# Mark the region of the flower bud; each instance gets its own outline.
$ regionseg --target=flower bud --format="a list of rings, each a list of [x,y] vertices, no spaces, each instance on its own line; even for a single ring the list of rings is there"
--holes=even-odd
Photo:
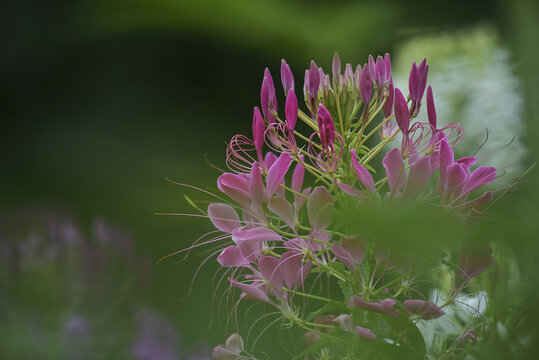
[[[311,100],[313,103],[317,96],[319,90],[320,84],[320,72],[315,62],[311,60],[310,68],[308,71],[308,95]]]
[[[438,128],[437,127],[437,120],[435,107],[434,103],[433,94],[431,86],[430,85],[427,89],[426,102],[427,100],[427,110],[428,118],[429,122],[434,129]]]
[[[252,126],[253,138],[255,147],[257,154],[261,154],[264,143],[265,131],[265,126],[263,118],[258,107],[254,107],[253,116],[253,122]]]
[[[262,112],[267,120],[271,123],[278,122],[274,116],[277,112],[277,106],[275,90],[274,85],[269,69],[266,68],[265,71],[261,91],[261,102]]]
[[[295,93],[293,90],[289,91],[286,99],[285,110],[286,123],[287,123],[289,129],[293,131],[295,127],[297,121],[298,113],[298,102]]]
[[[335,140],[335,127],[334,122],[329,112],[326,107],[321,103],[318,108],[317,117],[318,119],[319,133],[322,145],[325,148],[332,147]]]
[[[400,90],[396,87],[394,95],[394,108],[396,121],[401,131],[405,134],[407,133],[409,128],[410,116],[406,100],[405,99]]]
[[[282,59],[281,64],[281,80],[285,94],[286,96],[292,90],[294,90],[294,78],[289,66],[284,59]]]
[[[356,326],[355,329],[355,330],[357,334],[360,338],[365,340],[372,341],[376,339],[376,335],[369,329],[360,326]]]
[[[367,65],[365,65],[361,73],[360,82],[360,92],[365,108],[367,108],[371,99],[372,95],[372,80],[370,72],[370,67]]]
[[[337,89],[339,85],[339,81],[341,74],[341,61],[339,56],[337,52],[335,52],[332,63],[332,85],[334,90],[338,90]]]

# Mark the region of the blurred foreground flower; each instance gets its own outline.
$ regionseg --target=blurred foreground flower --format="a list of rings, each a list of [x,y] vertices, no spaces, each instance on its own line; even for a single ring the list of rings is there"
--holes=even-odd
[[[173,324],[169,320],[150,309],[140,310],[145,302],[150,285],[150,263],[135,252],[131,235],[101,219],[94,220],[91,235],[87,236],[71,217],[55,211],[28,210],[17,213],[1,214],[0,219],[0,286],[1,313],[0,332],[2,336],[2,354],[10,359],[37,358],[80,360],[108,358],[133,358],[143,360],[178,360],[183,358],[178,348],[178,336]]]

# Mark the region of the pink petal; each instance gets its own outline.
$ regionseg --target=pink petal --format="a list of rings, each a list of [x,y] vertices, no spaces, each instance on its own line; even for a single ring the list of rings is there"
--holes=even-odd
[[[221,191],[240,204],[244,207],[248,207],[249,201],[249,186],[245,177],[240,175],[229,173],[223,173],[218,179],[217,183],[218,187]]]
[[[273,285],[276,295],[282,294],[282,283],[283,281],[280,268],[279,267],[279,259],[268,255],[264,255],[259,259],[258,264],[258,268],[262,275],[267,281]]]
[[[295,223],[293,207],[285,198],[281,197],[273,197],[268,205],[268,209],[278,215],[291,229],[295,229]]]
[[[298,162],[293,172],[291,186],[292,189],[297,192],[301,192],[303,184],[305,172],[305,168],[302,164]]]
[[[297,196],[294,201],[294,207],[296,216],[298,216],[301,209],[307,200],[305,197]],[[310,194],[311,190],[310,186],[309,188],[304,189],[301,193],[305,196],[308,197]]]
[[[351,271],[354,272],[355,268],[354,261],[350,253],[341,245],[336,242],[332,243],[331,251],[335,257]]]
[[[333,197],[326,188],[322,186],[317,186],[312,192],[307,202],[307,210],[310,223],[314,231],[322,230],[327,228],[331,224],[333,212]]]
[[[312,268],[312,262],[309,260],[307,263],[302,266],[294,284],[294,289],[296,289],[303,285],[304,282],[310,273]]]
[[[230,233],[236,228],[242,227],[241,226],[240,218],[236,212],[230,205],[218,203],[213,203],[208,206],[208,215],[210,219],[216,228],[222,231]]]
[[[365,167],[361,165],[357,159],[356,154],[354,148],[351,151],[351,158],[354,169],[359,180],[366,189],[370,192],[375,194],[375,186],[373,178],[369,171]]]
[[[477,160],[477,158],[475,157],[465,157],[455,160],[455,163],[462,164],[468,168],[469,169]]]
[[[248,284],[245,284],[229,278],[230,283],[240,289],[244,294],[245,292],[246,297],[257,300],[265,301],[266,302],[269,300],[266,293],[256,286]]]
[[[439,177],[437,186],[440,193],[442,193],[446,187],[447,181],[447,169],[449,165],[453,164],[454,160],[454,155],[453,151],[445,138],[440,143],[439,165],[440,169]]]
[[[282,241],[282,238],[275,232],[267,228],[260,226],[254,227],[248,226],[244,226],[236,229],[232,232],[232,240],[237,243],[243,241]]]
[[[272,166],[275,162],[277,160],[277,156],[273,153],[272,152],[268,152],[265,156],[264,161],[265,164],[268,169],[272,167]]]
[[[468,173],[466,168],[460,164],[454,163],[447,167],[446,191],[454,197],[458,196],[462,188],[468,177]]]
[[[337,186],[347,194],[358,198],[364,198],[365,196],[361,191],[357,189],[350,185],[337,182],[336,181]]]
[[[406,175],[402,155],[400,149],[396,148],[388,152],[382,161],[383,165],[386,170],[387,178],[389,187],[391,192],[399,192],[405,184],[406,180]]]
[[[222,345],[218,345],[213,349],[212,356],[213,358],[219,360],[236,360],[240,358],[240,353],[232,350],[228,348],[221,344]]]
[[[217,258],[217,260],[221,266],[226,267],[235,267],[248,265],[249,263],[241,254],[239,247],[232,245],[224,249],[221,253]]]
[[[256,203],[260,205],[263,201],[265,192],[264,189],[263,179],[258,164],[255,162],[253,162],[251,170],[250,187],[250,191],[251,199]]]
[[[367,246],[365,242],[362,238],[357,235],[354,235],[343,238],[341,241],[341,246],[350,254],[353,260],[357,265],[361,264],[366,254],[367,250]]]
[[[279,260],[279,265],[284,282],[289,289],[294,289],[294,285],[298,276],[300,275],[300,270],[302,262],[302,255],[296,253],[292,251],[288,251],[283,254]]]
[[[269,200],[273,195],[283,180],[285,175],[288,170],[291,163],[291,156],[287,153],[282,153],[269,170],[266,181],[266,200]]]
[[[493,199],[493,192],[489,191],[485,192],[481,196],[474,199],[466,202],[462,204],[458,207],[461,211],[467,212],[473,209],[479,210],[483,207]]]
[[[462,191],[464,194],[472,192],[474,190],[495,180],[496,176],[496,169],[493,167],[488,167],[482,166],[475,169],[466,183]]]
[[[431,159],[428,157],[422,157],[412,164],[410,168],[409,174],[405,191],[405,195],[409,198],[412,198],[424,191],[427,186],[430,179],[432,173],[431,164]]]

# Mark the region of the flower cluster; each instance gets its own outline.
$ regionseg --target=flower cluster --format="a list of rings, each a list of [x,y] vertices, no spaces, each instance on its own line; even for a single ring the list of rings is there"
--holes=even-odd
[[[305,330],[307,348],[298,357],[357,358],[368,351],[397,353],[411,351],[418,354],[423,350],[415,323],[439,318],[471,278],[486,269],[492,263],[489,251],[464,249],[461,254],[464,264],[455,274],[453,288],[445,304],[437,304],[411,289],[413,272],[373,238],[361,233],[348,233],[335,222],[335,212],[351,201],[368,207],[380,209],[390,205],[426,204],[446,210],[464,220],[470,216],[477,217],[494,196],[493,192],[479,190],[496,179],[496,168],[476,165],[477,159],[473,156],[455,159],[453,148],[465,134],[457,122],[438,128],[433,89],[427,85],[429,68],[426,59],[411,66],[408,94],[393,86],[390,55],[371,57],[364,66],[347,64],[342,74],[340,57],[335,54],[330,75],[312,61],[305,73],[303,91],[307,112],[299,110],[294,77],[285,59],[281,64],[281,80],[285,96],[284,119],[278,110],[278,97],[270,71],[266,68],[263,79],[259,107],[254,107],[252,139],[244,135],[234,135],[227,147],[227,164],[231,171],[220,175],[217,182],[219,190],[231,200],[218,196],[221,202],[209,204],[207,215],[217,229],[225,234],[210,241],[227,240],[226,247],[218,251],[217,262],[228,271],[230,284],[241,291],[240,297],[270,304],[291,324]],[[213,350],[216,359],[254,358],[244,352],[243,341],[236,333],[229,342],[236,345],[220,345]],[[342,298],[317,296],[306,289],[323,277],[335,281],[342,290]],[[322,304],[316,310],[305,316],[305,309],[293,300],[298,297]],[[415,119],[426,102],[428,122],[420,122]],[[387,149],[399,132],[403,137],[399,147]],[[461,345],[468,334],[476,334],[470,327],[458,340]],[[385,171],[377,171],[380,162]]]

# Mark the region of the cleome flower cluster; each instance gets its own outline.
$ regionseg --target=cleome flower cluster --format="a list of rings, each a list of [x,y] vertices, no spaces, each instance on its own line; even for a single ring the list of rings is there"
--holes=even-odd
[[[275,84],[268,68],[264,72],[259,105],[253,109],[252,137],[239,134],[233,137],[228,144],[226,162],[230,170],[219,176],[217,183],[221,201],[208,206],[207,215],[215,227],[224,234],[214,239],[228,241],[218,253],[217,260],[227,271],[229,284],[241,292],[240,298],[270,304],[292,326],[302,329],[307,347],[298,354],[298,358],[367,358],[377,353],[407,351],[417,355],[426,350],[416,327],[417,321],[433,321],[445,315],[444,310],[470,280],[493,264],[488,249],[465,249],[461,253],[449,299],[442,306],[404,286],[414,275],[372,239],[360,233],[346,233],[335,223],[334,212],[345,202],[355,202],[372,208],[421,202],[434,204],[462,218],[479,216],[494,196],[493,191],[481,191],[482,187],[496,180],[496,168],[477,165],[475,156],[455,159],[453,148],[465,134],[458,122],[438,128],[433,91],[427,84],[429,67],[425,59],[411,67],[407,92],[393,86],[390,55],[370,57],[364,66],[346,64],[343,73],[339,55],[335,54],[330,75],[312,61],[304,76],[303,93],[306,111],[299,110],[294,75],[284,59],[281,64],[281,81],[285,98],[284,111],[279,112]],[[216,359],[246,359],[255,357],[244,349],[243,338],[234,333],[226,344],[215,347],[213,355]],[[335,281],[343,291],[339,296],[314,294],[311,285],[323,278]],[[317,304],[308,315],[298,298]],[[416,116],[426,106],[428,123],[418,122]],[[469,336],[462,335],[452,346],[460,346]],[[476,332],[469,327],[465,332],[477,340]],[[392,148],[395,139],[401,139],[400,146]]]

